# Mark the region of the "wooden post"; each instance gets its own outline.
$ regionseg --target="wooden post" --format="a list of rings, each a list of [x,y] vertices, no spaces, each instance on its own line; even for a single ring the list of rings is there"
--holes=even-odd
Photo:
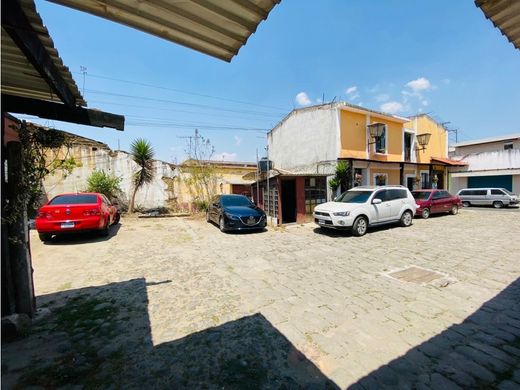
[[[35,309],[34,289],[32,275],[33,272],[31,262],[29,247],[29,239],[27,221],[27,210],[24,204],[22,210],[18,210],[14,220],[10,221],[7,227],[9,244],[9,257],[15,297],[15,312],[27,314],[32,317]],[[8,142],[6,147],[7,155],[7,172],[8,176],[7,189],[7,198],[9,203],[13,204],[19,191],[19,185],[21,177],[23,177],[22,150],[22,145],[18,142]]]

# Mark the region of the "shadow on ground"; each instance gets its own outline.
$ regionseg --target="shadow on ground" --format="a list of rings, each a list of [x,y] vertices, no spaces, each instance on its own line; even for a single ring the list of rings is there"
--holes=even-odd
[[[404,356],[400,357],[381,367],[358,381],[351,389],[387,388],[442,389],[470,388],[487,389],[497,388],[504,389],[520,389],[520,279],[517,279],[493,299],[487,302],[461,323],[450,327],[438,335],[408,351]]]
[[[147,289],[169,288],[170,280],[147,282],[142,278],[124,282],[67,291],[38,297],[38,306],[50,308],[52,314],[35,324],[28,337],[2,345],[2,388],[6,389],[39,386],[46,388],[80,385],[87,389],[109,388],[142,389],[202,388],[217,389],[338,389],[337,385],[327,377],[260,313],[248,316],[194,333],[159,345],[153,345],[149,318]],[[520,384],[520,278],[462,322],[453,326],[364,377],[350,387],[364,389],[393,388],[437,389],[466,388],[518,388]],[[175,335],[175,323],[171,332]]]
[[[258,313],[197,332],[173,341],[153,346],[148,311],[147,288],[163,288],[172,282],[167,280],[148,283],[142,278],[124,282],[69,291],[38,297],[39,306],[51,308],[52,315],[34,327],[32,334],[25,338],[2,346],[2,388],[24,388],[30,386],[53,388],[69,385],[81,385],[87,388],[161,389],[184,388],[188,389],[203,388],[233,389],[280,388],[292,389],[303,388],[338,389],[336,385],[331,381],[262,315]]]
[[[108,241],[117,235],[121,227],[121,223],[110,226],[109,235],[105,237],[100,235],[100,233],[95,231],[89,232],[80,233],[74,232],[54,236],[51,240],[44,242],[45,245],[74,245],[88,243]]]

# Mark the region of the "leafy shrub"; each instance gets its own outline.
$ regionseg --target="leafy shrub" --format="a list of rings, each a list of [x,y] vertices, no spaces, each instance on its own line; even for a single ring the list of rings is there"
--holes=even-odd
[[[197,199],[193,201],[193,202],[198,212],[199,211],[206,211],[208,210],[209,202],[204,200],[198,199]]]
[[[105,173],[104,171],[93,171],[91,175],[87,178],[87,192],[96,192],[101,193],[105,195],[110,199],[117,198],[118,193],[121,192],[119,185],[121,183],[122,179],[113,175]]]

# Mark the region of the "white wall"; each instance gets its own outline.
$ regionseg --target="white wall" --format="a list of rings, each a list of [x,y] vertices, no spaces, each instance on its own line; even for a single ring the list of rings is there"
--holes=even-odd
[[[463,161],[469,164],[467,168],[468,171],[493,170],[496,169],[516,169],[520,168],[520,149],[511,149],[509,150],[504,150],[489,152],[482,152],[465,155],[457,154],[453,155],[451,158],[458,160],[463,159]]]
[[[295,111],[282,123],[268,135],[269,159],[273,161],[274,167],[293,172],[308,173],[323,173],[334,172],[335,164],[329,163],[338,159],[339,141],[338,110],[327,105],[322,107],[316,107]]]
[[[515,139],[511,141],[501,141],[493,142],[463,146],[459,146],[455,145],[454,153],[458,155],[464,155],[476,153],[490,152],[499,151],[504,151],[504,144],[513,142],[513,149],[520,149],[520,139]]]
[[[99,148],[93,151],[91,146],[80,145],[71,147],[70,153],[81,166],[74,168],[71,174],[64,177],[61,171],[47,176],[44,181],[44,191],[48,199],[58,194],[66,192],[77,192],[86,190],[88,178],[93,170],[102,170],[123,179],[120,186],[128,200],[132,191],[132,174],[137,171],[137,164],[131,159],[129,154],[121,151],[117,152]],[[145,185],[137,192],[135,204],[147,208],[167,206],[167,201],[173,199],[174,193],[168,190],[168,185],[162,178],[174,178],[174,172],[169,164],[161,161],[154,161],[155,174],[152,183]]]

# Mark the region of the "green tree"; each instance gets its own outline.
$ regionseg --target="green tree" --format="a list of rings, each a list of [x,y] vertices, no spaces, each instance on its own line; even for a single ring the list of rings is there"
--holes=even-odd
[[[335,176],[329,180],[329,186],[334,193],[340,187],[342,191],[352,187],[351,186],[351,171],[349,163],[346,161],[339,161],[337,165],[336,164]]]
[[[150,143],[144,139],[138,138],[131,143],[131,151],[130,153],[133,161],[137,163],[139,167],[138,171],[133,175],[133,183],[134,187],[129,206],[129,211],[131,214],[134,210],[134,205],[136,193],[142,186],[151,182],[154,176],[154,168],[153,163],[154,151]]]
[[[87,192],[97,192],[106,195],[109,199],[113,199],[117,197],[117,193],[121,191],[119,185],[121,183],[122,179],[110,174],[108,174],[103,171],[93,171],[91,175],[87,178]]]

